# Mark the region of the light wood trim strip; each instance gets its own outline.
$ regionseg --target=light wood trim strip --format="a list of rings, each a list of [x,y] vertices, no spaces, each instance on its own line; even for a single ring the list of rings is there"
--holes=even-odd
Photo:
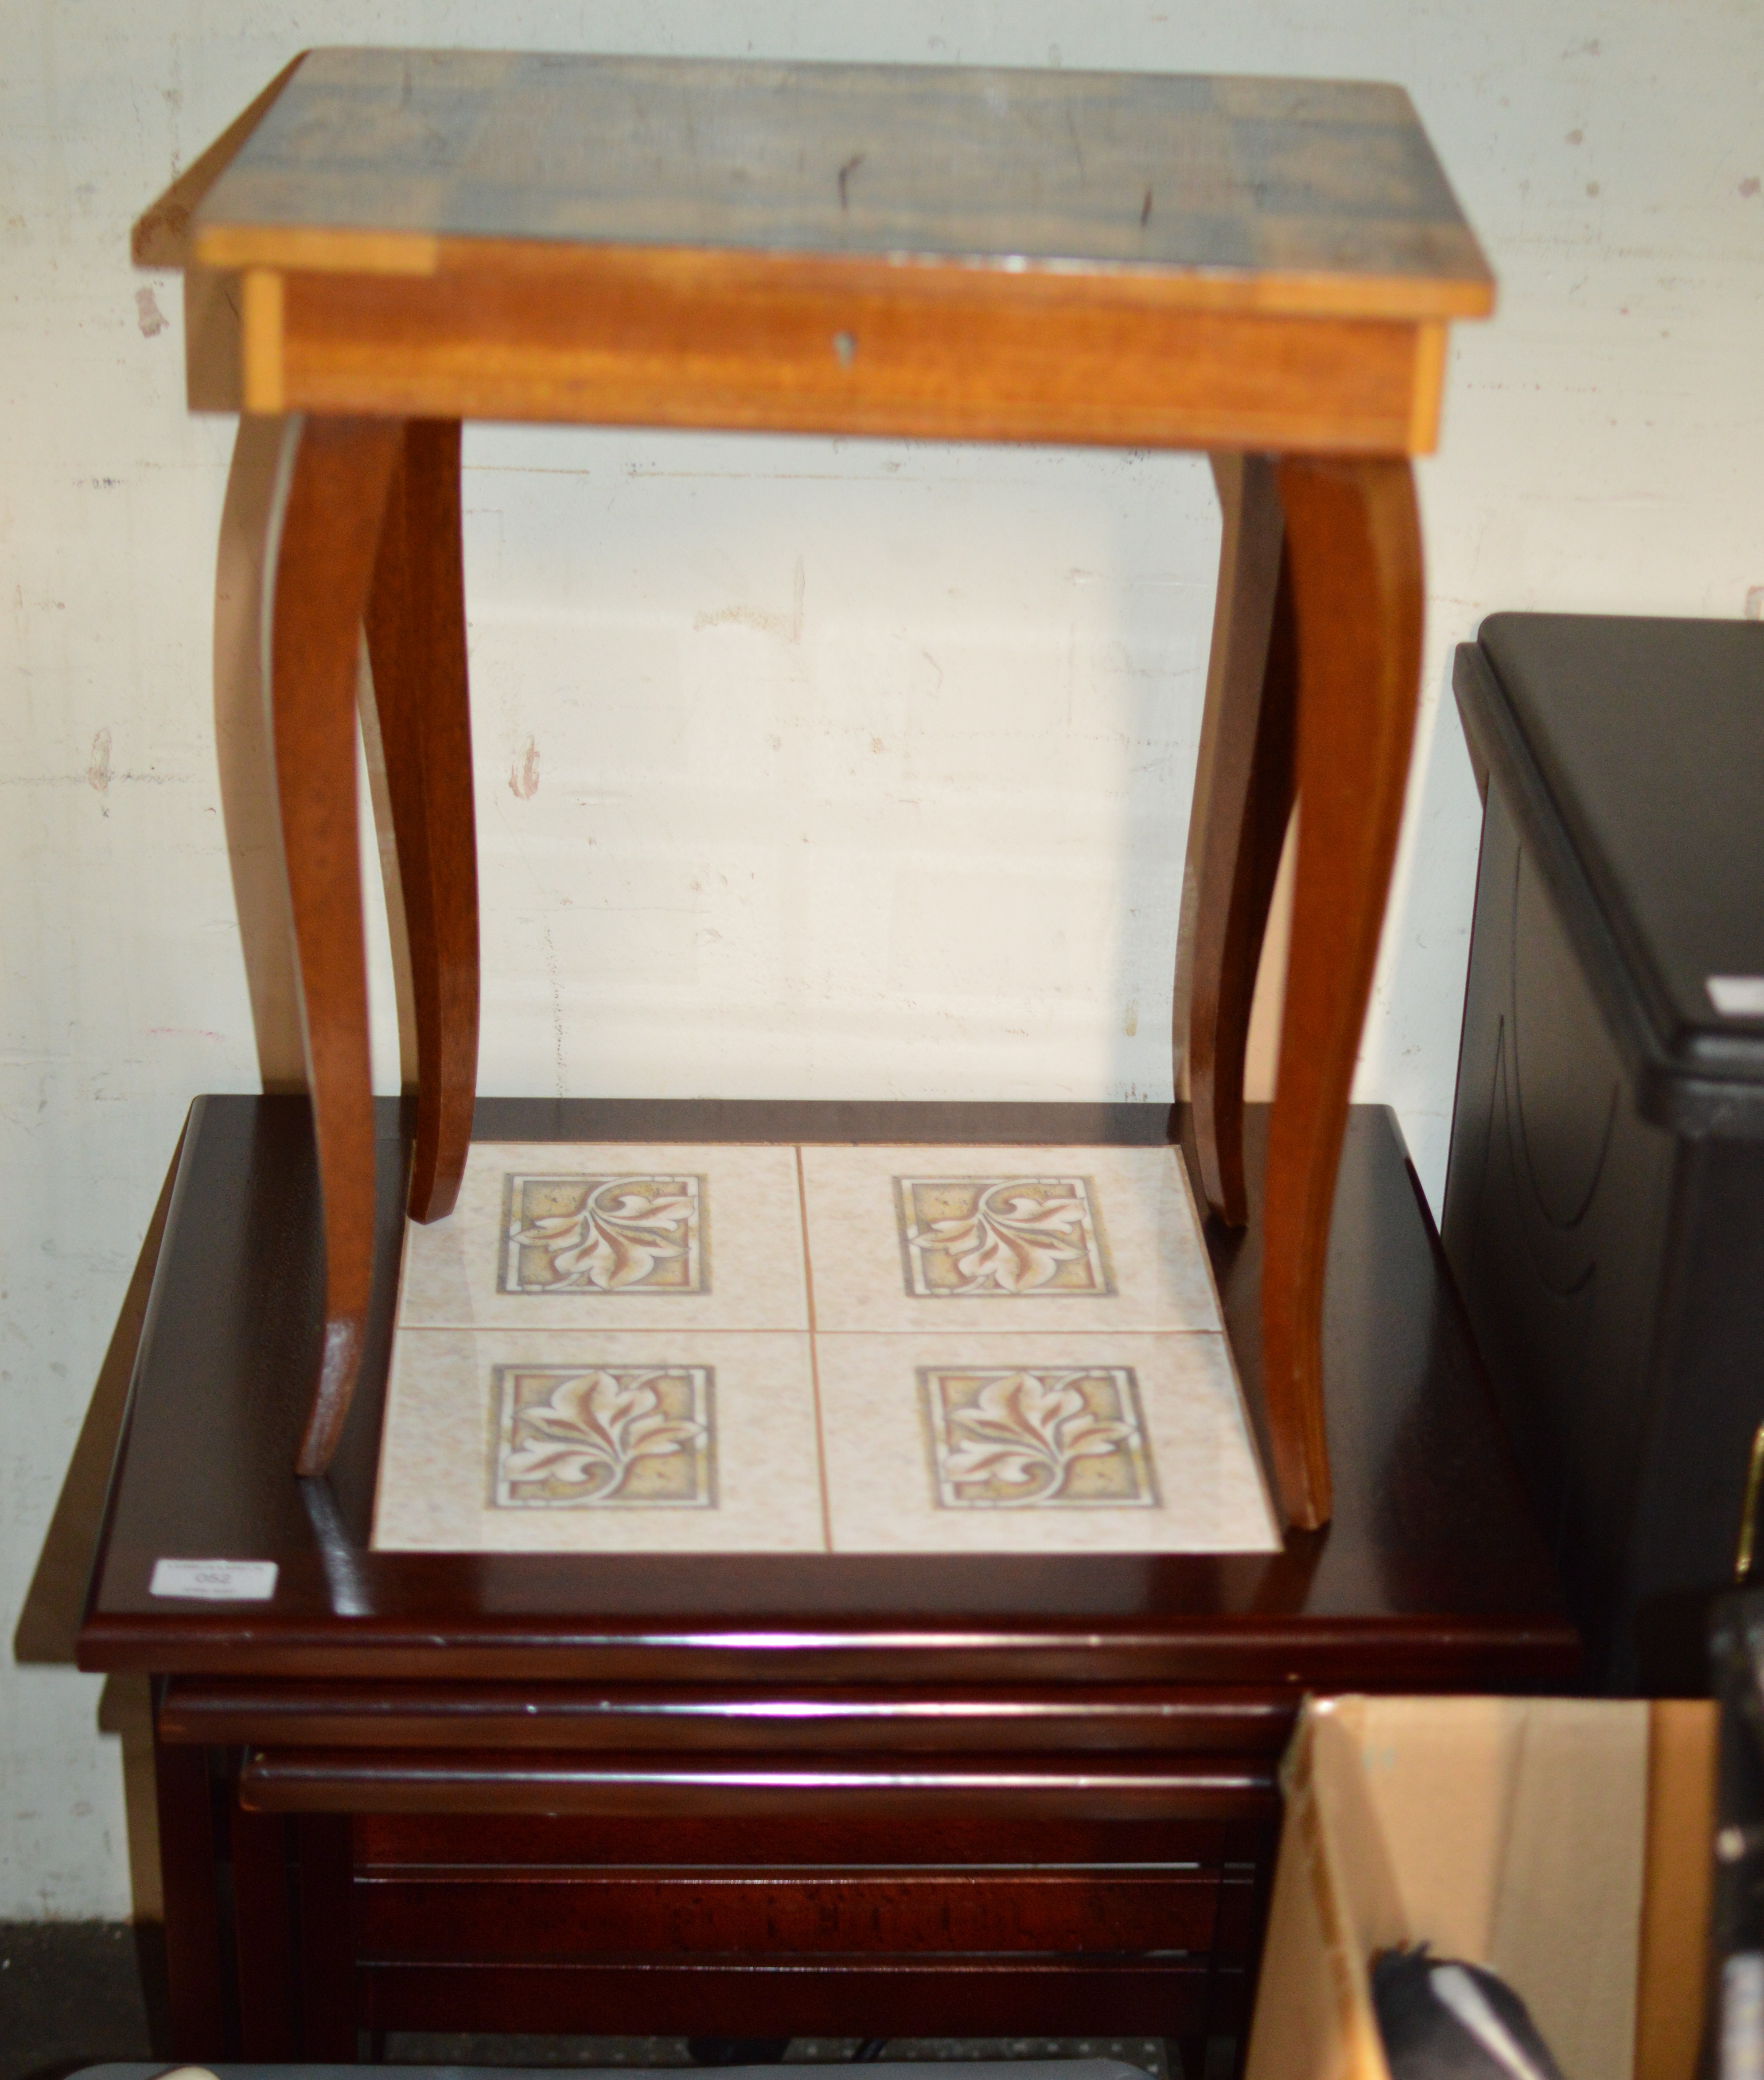
[[[1409,433],[1410,455],[1431,454],[1437,447],[1447,348],[1447,327],[1440,321],[1423,323],[1416,328],[1413,401]]]
[[[193,255],[197,264],[230,268],[254,267],[396,275],[422,275],[435,272],[439,262],[441,241],[433,234],[296,225],[255,227],[219,224],[200,227],[195,235]]]
[[[285,409],[284,338],[285,312],[283,276],[267,269],[253,268],[243,278],[243,336],[244,405],[246,411],[267,414],[279,413]]]

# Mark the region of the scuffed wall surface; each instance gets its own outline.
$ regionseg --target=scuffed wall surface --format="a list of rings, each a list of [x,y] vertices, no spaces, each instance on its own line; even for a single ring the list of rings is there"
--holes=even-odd
[[[1396,1103],[1430,1189],[1443,1178],[1476,837],[1476,804],[1455,723],[1438,708],[1451,648],[1490,609],[1538,606],[1736,615],[1763,579],[1764,46],[1755,0],[1440,8],[1420,0],[1316,6],[792,5],[783,0],[502,6],[126,6],[122,0],[7,0],[0,7],[0,648],[7,726],[0,739],[0,1542],[10,1611],[19,1608],[189,1097],[256,1085],[260,1073],[216,781],[212,614],[232,424],[185,412],[180,285],[129,264],[131,221],[300,47],[324,41],[417,41],[1392,78],[1409,88],[1502,282],[1499,319],[1455,338],[1440,455],[1422,470],[1430,557],[1429,625],[1417,782],[1357,1094]],[[485,930],[487,1091],[1160,1098],[1169,1092],[1168,989],[1217,530],[1204,465],[1191,459],[478,429],[468,438],[466,505]],[[0,1672],[0,1915],[122,1914],[130,1903],[118,1756],[97,1730],[98,1684],[59,1667]],[[396,1074],[390,1013],[376,1021],[383,1081]]]

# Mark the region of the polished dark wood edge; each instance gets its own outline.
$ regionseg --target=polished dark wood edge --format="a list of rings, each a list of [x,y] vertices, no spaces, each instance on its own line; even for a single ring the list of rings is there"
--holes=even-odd
[[[1268,1556],[586,1556],[379,1554],[367,1550],[401,1220],[405,1145],[395,1101],[378,1109],[378,1257],[360,1387],[329,1480],[296,1483],[287,1472],[300,1415],[302,1367],[320,1329],[323,1285],[310,1130],[302,1101],[215,1097],[199,1101],[190,1124],[79,1647],[86,1667],[392,1683],[458,1680],[759,1685],[1177,1684],[1450,1688],[1555,1688],[1572,1679],[1578,1653],[1393,1118],[1379,1108],[1353,1108],[1344,1146],[1325,1319],[1325,1378],[1341,1444],[1337,1522]],[[1168,1108],[481,1101],[477,1132],[501,1138],[1162,1143],[1181,1122]],[[1259,1198],[1266,1111],[1251,1107],[1245,1125],[1251,1219],[1239,1235],[1208,1226],[1228,1321],[1253,1411],[1258,1398]],[[282,1575],[271,1606],[164,1604],[146,1593],[153,1559],[162,1552],[276,1558]]]
[[[291,1747],[388,1747],[640,1750],[647,1755],[694,1751],[837,1753],[872,1747],[884,1735],[890,1753],[1071,1752],[1093,1747],[1175,1752],[1279,1753],[1291,1728],[1295,1702],[1289,1690],[1111,1686],[915,1692],[833,1688],[793,1694],[686,1686],[616,1688],[578,1684],[304,1683],[189,1676],[167,1682],[157,1724],[164,1742]]]
[[[1224,1755],[1160,1763],[1130,1756],[1044,1757],[1033,1763],[906,1761],[892,1753],[831,1759],[700,1757],[672,1763],[642,1754],[586,1758],[575,1752],[359,1749],[252,1750],[240,1772],[238,1798],[251,1811],[519,1813],[634,1817],[791,1819],[932,1817],[941,1810],[967,1818],[1115,1820],[1256,1817],[1269,1811],[1276,1787],[1273,1759]]]

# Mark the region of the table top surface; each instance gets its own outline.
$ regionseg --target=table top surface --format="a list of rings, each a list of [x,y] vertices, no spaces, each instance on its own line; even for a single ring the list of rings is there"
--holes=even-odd
[[[1485,314],[1493,302],[1492,278],[1405,91],[1393,85],[1199,76],[384,49],[325,49],[307,54],[204,202],[195,220],[195,258],[204,264],[388,275],[431,273],[446,241],[625,247],[1152,277],[1215,303],[1234,286],[1254,306],[1421,320]]]
[[[1504,1688],[1564,1679],[1576,1659],[1554,1573],[1530,1514],[1393,1118],[1379,1108],[1350,1112],[1325,1290],[1325,1365],[1338,1513],[1325,1532],[1291,1534],[1277,1554],[639,1554],[380,1552],[368,1545],[403,1227],[397,1104],[383,1100],[376,1287],[360,1386],[328,1480],[297,1482],[291,1472],[318,1330],[322,1252],[308,1110],[296,1098],[201,1099],[186,1138],[80,1646],[82,1666],[229,1675],[694,1681],[1006,1680],[1320,1684],[1333,1688]],[[1161,1144],[1172,1122],[1166,1106],[817,1105],[479,1100],[481,1139]],[[1251,1227],[1240,1238],[1208,1227],[1224,1314],[1252,1411],[1259,1408],[1259,1180],[1266,1108],[1250,1109]],[[270,1603],[190,1602],[152,1593],[154,1566],[165,1555],[276,1562],[279,1575]]]

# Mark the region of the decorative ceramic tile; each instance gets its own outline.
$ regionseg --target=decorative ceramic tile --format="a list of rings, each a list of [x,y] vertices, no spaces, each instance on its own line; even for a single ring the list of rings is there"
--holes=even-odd
[[[682,1365],[622,1367],[554,1364],[544,1365],[497,1365],[492,1369],[498,1422],[492,1500],[498,1509],[536,1508],[714,1508],[716,1439],[712,1409],[714,1373],[709,1366]]]
[[[630,1331],[806,1330],[808,1319],[796,1150],[787,1147],[473,1143],[456,1211],[444,1222],[408,1228],[399,1320],[403,1327]]]
[[[691,1173],[647,1176],[621,1172],[609,1175],[510,1172],[506,1176],[499,1291],[527,1294],[635,1293],[697,1294],[709,1291],[705,1178]]]
[[[1027,1175],[1007,1177],[905,1176],[893,1179],[906,1291],[916,1298],[1007,1298],[1032,1293],[1045,1297],[1113,1294],[1091,1180],[1086,1177]]]
[[[814,1551],[825,1547],[812,1358],[806,1334],[734,1332],[524,1332],[402,1328],[396,1338],[383,1434],[373,1543],[378,1550],[578,1551]]]
[[[1222,1326],[1200,1229],[1182,1166],[1173,1149],[1137,1147],[804,1147],[802,1153],[816,1327],[830,1331],[1219,1331]]]
[[[824,1333],[815,1339],[833,1544],[835,1551],[1267,1551],[1279,1543],[1225,1340],[1216,1334],[987,1334],[928,1336]]]
[[[1158,1499],[1135,1373],[1126,1365],[1025,1369],[968,1366],[919,1368],[917,1376],[935,1504],[946,1509],[1157,1507]]]

